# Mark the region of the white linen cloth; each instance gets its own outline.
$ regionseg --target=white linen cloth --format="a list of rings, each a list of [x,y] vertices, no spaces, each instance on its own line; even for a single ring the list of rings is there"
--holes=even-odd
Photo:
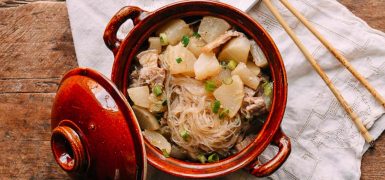
[[[312,68],[297,47],[265,6],[259,3],[253,6],[254,1],[227,0],[227,2],[244,10],[251,8],[248,13],[268,31],[277,45],[283,57],[288,76],[289,88],[287,108],[282,124],[283,131],[290,137],[292,144],[292,153],[284,165],[275,173],[269,177],[275,179],[360,179],[360,168],[362,155],[367,149],[367,145],[348,116],[322,80]],[[344,54],[357,70],[366,77],[382,96],[385,96],[385,34],[371,28],[363,21],[355,16],[346,8],[335,0],[289,0],[340,52]],[[99,71],[109,78],[112,69],[113,55],[105,46],[102,38],[105,27],[111,17],[122,7],[128,5],[136,5],[148,10],[153,10],[175,0],[144,0],[140,1],[130,0],[117,0],[113,1],[95,0],[68,0],[67,3],[74,42],[79,65],[83,67],[90,67]],[[372,134],[377,138],[385,128],[384,110],[360,84],[293,15],[276,0],[272,1],[302,41],[312,53],[346,99],[358,114]],[[148,173],[149,179],[167,179],[171,177],[151,167]],[[220,179],[255,179],[242,170]],[[271,159],[276,148],[270,147],[259,157],[263,160]],[[126,27],[121,30],[126,32],[130,29]]]

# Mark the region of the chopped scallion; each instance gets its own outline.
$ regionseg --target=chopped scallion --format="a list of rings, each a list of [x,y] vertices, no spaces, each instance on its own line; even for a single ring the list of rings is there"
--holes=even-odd
[[[181,41],[185,48],[186,46],[187,48],[188,43],[189,45],[190,40],[188,36],[184,35],[182,38],[182,41]]]
[[[198,32],[194,32],[192,36],[198,38],[202,37],[201,36]]]
[[[203,154],[199,154],[197,157],[199,161],[203,164],[208,160],[206,158]]]
[[[218,113],[221,105],[220,101],[216,100],[212,103],[212,112],[216,114]]]
[[[178,64],[182,62],[183,60],[183,59],[179,57],[179,58],[176,59],[176,61]]]
[[[214,162],[218,162],[219,160],[219,156],[215,153],[211,154],[208,158],[208,162],[211,162],[209,163]]]
[[[237,67],[238,63],[236,61],[232,60],[228,62],[230,63],[227,64],[227,67],[231,70],[233,70]]]
[[[168,152],[167,153],[166,149],[162,149],[163,156],[166,158],[169,158],[170,156]]]
[[[162,88],[160,85],[155,85],[152,90],[155,96],[159,96],[163,93]]]
[[[168,42],[167,35],[165,33],[161,33],[160,36],[160,42],[162,46],[168,45],[169,43]]]
[[[273,83],[271,82],[266,82],[261,86],[263,86],[264,94],[265,96],[270,97],[272,96],[273,90]]]
[[[209,80],[205,82],[205,90],[209,92],[213,92],[216,88],[216,86],[215,82],[214,82],[210,80]]]
[[[219,118],[222,119],[229,115],[229,110],[227,109],[222,109],[219,113]]]
[[[186,142],[189,137],[189,132],[185,130],[180,133],[180,134],[182,138],[183,138]]]

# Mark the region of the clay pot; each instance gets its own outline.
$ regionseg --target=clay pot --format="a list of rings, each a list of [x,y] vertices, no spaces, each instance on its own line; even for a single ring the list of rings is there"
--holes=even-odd
[[[52,112],[52,148],[54,156],[59,165],[74,178],[93,179],[144,179],[146,172],[146,160],[155,167],[167,173],[184,178],[212,178],[222,176],[245,167],[252,174],[259,177],[266,176],[277,170],[285,161],[289,155],[291,148],[289,139],[280,128],[286,106],[287,94],[287,82],[285,70],[280,54],[272,39],[262,27],[246,14],[237,9],[222,3],[209,1],[186,1],[169,5],[152,12],[148,12],[136,7],[124,7],[111,19],[105,31],[104,38],[107,47],[111,49],[115,56],[111,78],[113,83],[105,77],[90,69],[80,68],[71,71],[64,77],[58,90]],[[131,63],[143,45],[154,31],[169,20],[177,18],[188,19],[197,18],[209,15],[221,18],[238,28],[248,36],[256,41],[263,51],[269,62],[272,79],[274,83],[274,90],[271,110],[262,128],[253,142],[242,151],[218,162],[204,164],[188,162],[172,158],[165,158],[160,150],[154,147],[146,140],[142,138],[136,118],[126,98]],[[258,157],[269,144],[278,146],[279,150],[276,156],[265,164],[259,164]],[[120,26],[130,18],[135,26],[124,40],[117,39],[116,34]]]

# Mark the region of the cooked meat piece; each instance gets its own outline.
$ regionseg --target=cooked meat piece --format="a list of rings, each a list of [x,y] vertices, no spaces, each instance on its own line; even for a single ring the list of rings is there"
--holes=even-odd
[[[222,35],[215,39],[214,41],[210,42],[207,44],[202,48],[202,52],[206,52],[207,53],[212,51],[216,48],[226,43],[234,37],[244,36],[243,35],[243,34],[239,32],[235,31],[226,31],[225,34]]]
[[[257,116],[263,114],[267,112],[266,104],[263,97],[250,97],[250,96],[244,98],[243,103],[241,108],[241,112],[245,117],[249,119],[255,116]]]
[[[143,85],[149,85],[151,89],[157,84],[162,86],[165,79],[166,74],[166,70],[164,68],[154,67],[143,67],[139,72],[139,82]]]
[[[138,60],[139,58],[139,63],[144,67],[158,67],[158,57],[159,59],[158,51],[154,49],[150,50],[147,50],[142,52],[137,55]]]

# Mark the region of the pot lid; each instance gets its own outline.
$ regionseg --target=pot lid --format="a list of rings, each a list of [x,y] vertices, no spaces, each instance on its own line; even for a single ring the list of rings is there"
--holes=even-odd
[[[52,109],[51,120],[51,126],[53,130],[51,140],[51,147],[56,161],[68,174],[74,178],[85,179],[145,179],[146,169],[146,156],[144,144],[139,125],[127,100],[111,81],[101,74],[91,69],[85,68],[77,68],[67,73],[62,80],[56,95]]]

